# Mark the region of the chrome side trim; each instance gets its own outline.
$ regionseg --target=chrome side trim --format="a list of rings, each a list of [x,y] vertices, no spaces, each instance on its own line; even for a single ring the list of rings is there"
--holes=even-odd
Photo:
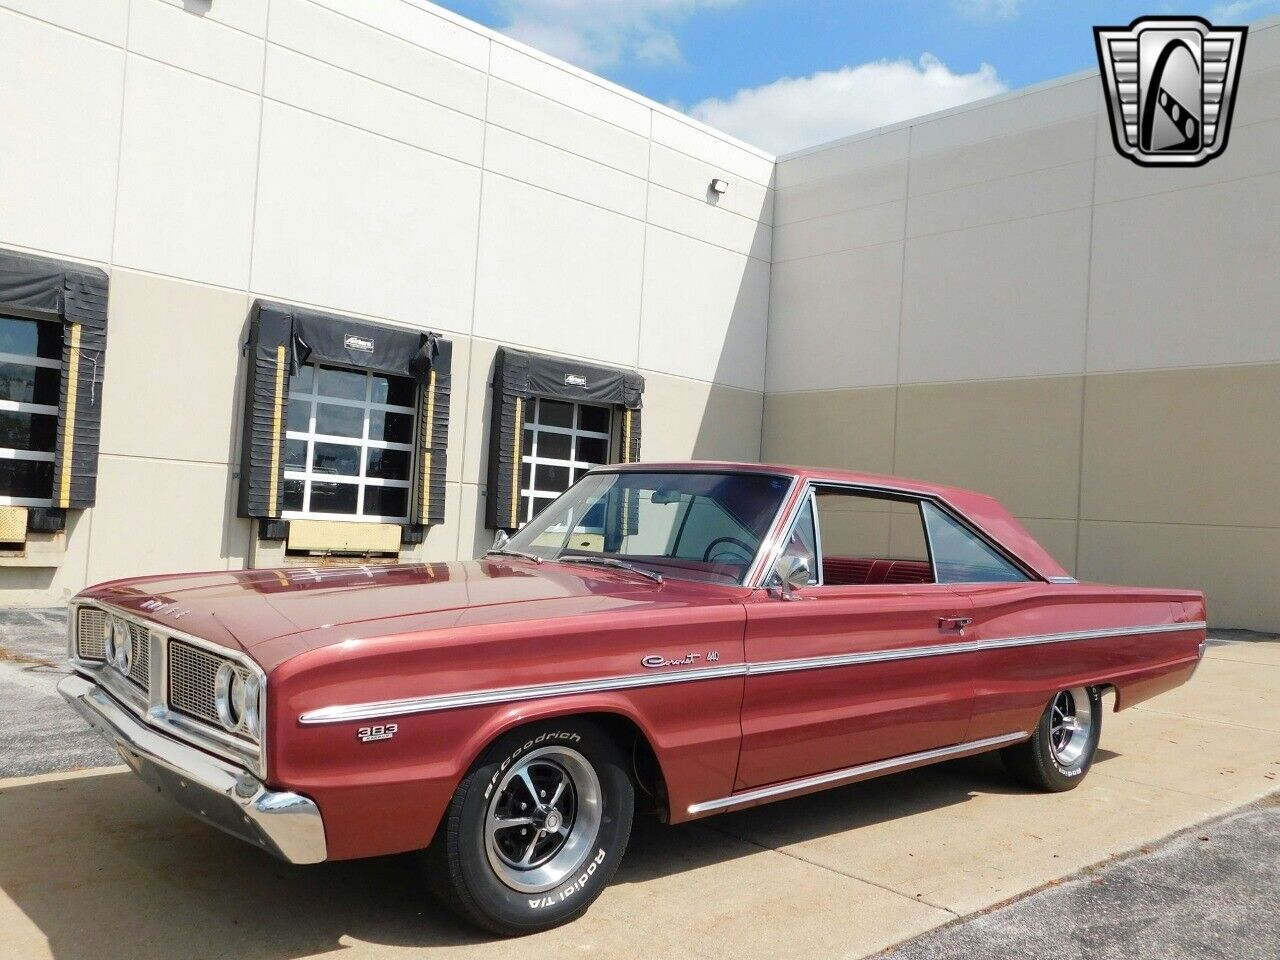
[[[693,804],[686,809],[690,816],[722,810],[743,804],[782,798],[788,794],[845,783],[906,767],[984,751],[1026,740],[1030,735],[1025,732],[1016,732],[859,765],[799,779],[745,791],[721,798]]]
[[[649,673],[617,677],[500,688],[457,694],[446,694],[397,700],[321,708],[301,715],[298,721],[304,725],[316,725],[440,711],[473,706],[515,702],[584,693],[593,693],[732,677],[745,676],[748,671],[746,663],[725,665],[664,673]]]
[[[547,684],[539,684],[319,708],[300,715],[299,722],[305,726],[374,719],[586,693],[603,692],[750,675],[760,675],[965,653],[994,649],[1153,633],[1180,632],[1205,629],[1204,621],[1104,629],[992,640],[973,640],[956,643],[777,661],[723,665],[660,673],[648,673]]]
[[[1076,584],[1079,582],[1076,577],[1068,576],[1055,576],[1047,578],[1049,583],[1054,584]]]

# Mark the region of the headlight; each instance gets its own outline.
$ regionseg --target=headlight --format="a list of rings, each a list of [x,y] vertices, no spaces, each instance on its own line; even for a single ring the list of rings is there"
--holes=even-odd
[[[104,628],[104,644],[105,660],[113,665],[123,674],[127,676],[132,666],[132,640],[127,623],[118,617],[110,616]]]
[[[260,733],[260,712],[259,707],[261,691],[260,681],[254,676],[244,676],[231,661],[225,661],[219,668],[215,683],[215,704],[220,722],[230,732],[243,731],[257,738]]]

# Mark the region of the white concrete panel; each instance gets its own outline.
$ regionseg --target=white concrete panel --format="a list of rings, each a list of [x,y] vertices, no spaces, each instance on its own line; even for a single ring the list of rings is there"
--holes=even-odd
[[[627,366],[635,365],[640,305],[644,223],[487,172],[485,177],[475,312],[475,336]]]
[[[825,254],[875,244],[901,240],[905,234],[906,202],[898,200],[806,220],[774,226],[773,258],[775,262]]]
[[[771,255],[771,228],[755,220],[721,209],[706,199],[696,199],[654,184],[650,189],[648,211],[648,222],[696,239],[715,244],[733,252],[768,261]]]
[[[648,138],[494,77],[490,83],[487,119],[489,123],[563,149],[638,177],[647,176],[649,144]]]
[[[485,145],[485,168],[503,175],[638,219],[644,219],[646,184],[643,179],[591,161],[574,154],[498,127],[490,127]]]
[[[270,9],[269,41],[376,81],[473,116],[483,117],[485,94],[485,77],[482,72],[304,0],[273,0]]]
[[[908,203],[907,236],[915,236],[961,229],[1085,207],[1092,203],[1095,159],[1090,157],[1083,161],[919,196],[913,195]]]
[[[0,112],[10,139],[0,151],[0,241],[103,262],[110,258],[124,63],[123,52],[47,25],[0,10]]]
[[[908,242],[904,272],[901,378],[903,382],[942,381],[1052,375],[1082,372],[1089,261],[1090,210],[1083,209],[913,239]]]
[[[906,199],[909,162],[903,160],[865,167],[852,167],[847,171],[782,189],[776,192],[774,222],[776,226]]]
[[[710,196],[710,184],[713,179],[727,179],[722,170],[714,165],[655,143],[652,148],[649,176],[654,183],[697,200],[706,201]],[[771,190],[745,178],[728,179],[728,191],[715,200],[715,205],[720,209],[768,224],[772,222]]]
[[[487,69],[490,40],[482,29],[445,15],[444,11],[426,5],[398,0],[313,0],[315,2],[388,33],[482,71]]]
[[[248,276],[261,100],[256,96],[144,59],[131,57],[127,77],[114,262],[162,274],[244,289]]]
[[[604,81],[521,51],[496,41],[492,49],[490,70],[493,76],[530,90],[543,96],[643,136],[648,136],[650,107],[636,98],[629,97],[608,87]]]
[[[129,51],[176,66],[254,93],[261,93],[264,53],[262,39],[213,21],[207,21],[163,0],[136,0],[130,14],[128,39]]]
[[[0,9],[6,8],[117,46],[123,46],[126,37],[129,5],[130,0],[24,0],[0,0]]]
[[[252,287],[261,293],[446,331],[467,331],[471,311],[480,172],[472,167],[269,102],[265,106]]]
[[[1280,205],[1280,173],[1098,206],[1095,212],[1088,360],[1089,371],[1120,370],[1280,360],[1280,326],[1275,306],[1280,300],[1280,230],[1276,226]]]
[[[266,96],[396,140],[477,166],[481,163],[484,141],[484,125],[482,120],[450,109],[272,44],[268,54]]]
[[[890,243],[772,265],[772,303],[768,337],[766,389],[770,392],[800,391],[895,384],[897,375],[898,340],[903,244]]]
[[[692,121],[654,110],[652,137],[655,142],[722,168],[726,172],[749,180],[761,186],[772,186],[775,162],[770,154],[734,144],[726,137],[722,138],[698,126]]]
[[[267,29],[267,15],[269,3],[244,0],[237,2],[214,2],[214,0],[155,0],[179,9],[194,18],[222,24],[257,37],[264,37]]]
[[[650,226],[646,243],[644,295],[639,361],[640,367],[757,391],[764,390],[764,353],[768,321],[769,264]]]
[[[847,176],[850,172],[900,164],[907,160],[911,146],[911,135],[909,129],[904,127],[883,133],[871,133],[804,151],[780,159],[777,165],[776,189],[783,191],[806,184],[823,182]]]

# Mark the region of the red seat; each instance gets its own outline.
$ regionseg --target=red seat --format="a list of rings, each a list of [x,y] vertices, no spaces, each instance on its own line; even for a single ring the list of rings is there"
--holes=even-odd
[[[929,562],[880,558],[863,558],[830,556],[823,559],[823,578],[826,585],[920,584],[934,582]]]

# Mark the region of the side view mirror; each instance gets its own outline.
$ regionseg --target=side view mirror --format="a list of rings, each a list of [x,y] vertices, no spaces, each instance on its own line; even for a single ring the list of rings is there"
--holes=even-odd
[[[811,577],[811,571],[808,557],[784,554],[774,563],[773,574],[777,580],[783,600],[791,599],[792,592],[809,584]]]
[[[491,550],[491,552],[502,552],[508,543],[510,538],[506,531],[499,529],[495,534]]]

